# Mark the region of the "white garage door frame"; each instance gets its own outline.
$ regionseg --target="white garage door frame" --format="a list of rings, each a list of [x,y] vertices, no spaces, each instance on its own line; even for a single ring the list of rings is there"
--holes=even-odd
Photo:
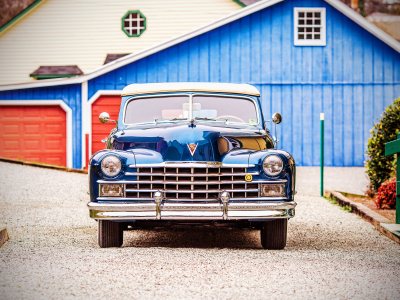
[[[0,100],[0,106],[60,106],[66,113],[66,153],[67,168],[72,168],[72,110],[64,101],[60,100]]]
[[[86,106],[85,113],[83,117],[84,129],[84,137],[87,133],[89,136],[88,147],[89,148],[85,150],[88,151],[89,155],[88,154],[89,159],[91,157],[92,149],[92,106],[94,102],[98,100],[101,96],[121,96],[122,92],[122,90],[99,90],[87,101]],[[87,154],[83,153],[83,161],[87,160],[86,159],[86,155]]]

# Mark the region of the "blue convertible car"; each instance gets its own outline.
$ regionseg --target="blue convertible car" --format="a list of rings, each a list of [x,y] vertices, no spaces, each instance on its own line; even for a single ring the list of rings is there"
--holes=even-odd
[[[123,244],[123,230],[185,224],[197,226],[222,226],[259,229],[261,233],[261,244],[266,249],[282,249],[286,246],[287,234],[287,220],[295,215],[295,161],[288,152],[276,149],[277,140],[269,134],[261,109],[258,90],[253,86],[242,84],[204,83],[165,83],[161,84],[131,84],[123,90],[118,121],[110,120],[107,113],[100,114],[100,123],[111,121],[118,123],[108,137],[107,148],[94,154],[90,159],[89,168],[90,201],[88,205],[90,217],[98,221],[98,240],[100,247],[118,247]],[[281,122],[280,114],[273,114],[272,121],[276,124]]]

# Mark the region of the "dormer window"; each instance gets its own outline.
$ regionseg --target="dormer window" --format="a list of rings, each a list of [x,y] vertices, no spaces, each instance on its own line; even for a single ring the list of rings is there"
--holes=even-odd
[[[326,25],[325,8],[294,8],[294,46],[326,46]]]

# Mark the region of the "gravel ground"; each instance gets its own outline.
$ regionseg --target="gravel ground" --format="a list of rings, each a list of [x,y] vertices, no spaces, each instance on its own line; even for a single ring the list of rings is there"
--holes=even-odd
[[[152,299],[156,298],[175,299],[288,299],[399,299],[400,289],[400,245],[377,232],[372,225],[318,197],[298,194],[296,217],[289,222],[288,245],[283,251],[267,251],[260,248],[259,231],[204,228],[185,228],[148,231],[142,230],[125,232],[123,248],[100,249],[97,245],[97,223],[89,219],[86,204],[88,200],[86,175],[69,173],[0,162],[0,222],[6,225],[11,239],[0,249],[0,299],[100,299]],[[300,185],[299,190],[308,190]]]

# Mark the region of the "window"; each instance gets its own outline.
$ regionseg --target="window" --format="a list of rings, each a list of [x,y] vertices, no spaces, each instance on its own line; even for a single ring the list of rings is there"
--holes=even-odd
[[[139,11],[128,11],[122,18],[122,31],[129,37],[139,37],[146,29],[146,19],[144,15]]]
[[[326,33],[325,8],[294,8],[294,45],[299,46],[326,46]]]

